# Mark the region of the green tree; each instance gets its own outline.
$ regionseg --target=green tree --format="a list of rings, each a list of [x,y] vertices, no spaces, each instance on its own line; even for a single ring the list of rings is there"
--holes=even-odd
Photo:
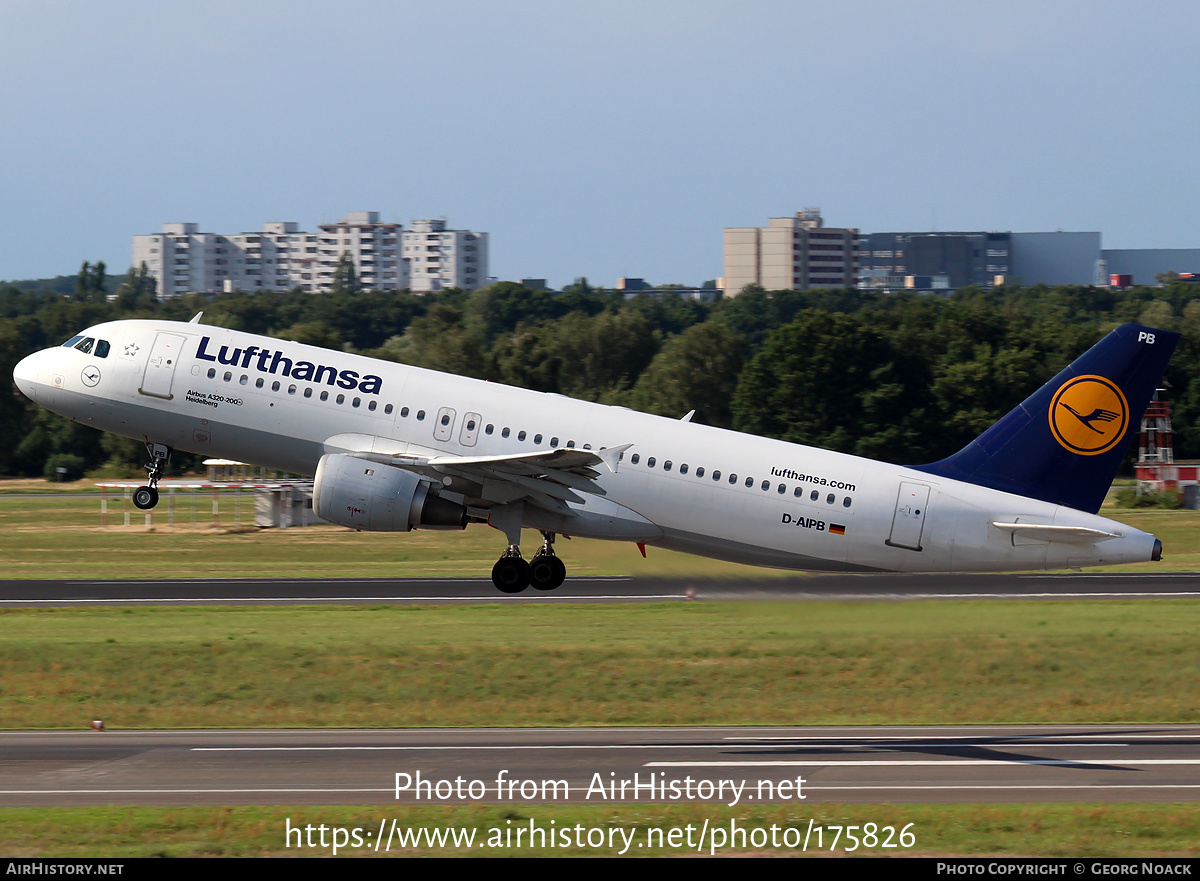
[[[857,317],[805,310],[791,323],[773,333],[741,374],[732,405],[734,424],[740,430],[839,451],[910,461],[913,436],[912,417],[923,411],[904,379],[906,371],[900,357],[873,324]]]
[[[353,294],[361,290],[357,272],[352,255],[348,252],[343,252],[340,257],[334,273],[332,284],[332,293],[336,295]]]
[[[388,340],[383,347],[370,353],[375,356],[414,366],[466,376],[481,378],[485,371],[485,361],[482,350],[473,335],[463,326],[461,312],[438,303],[424,315],[413,320],[404,334]]]
[[[719,323],[709,322],[693,326],[667,341],[642,374],[628,398],[631,407],[658,415],[680,417],[693,408],[696,412],[695,421],[728,429],[733,423],[731,404],[748,347],[745,338]]]
[[[144,260],[137,268],[131,267],[122,283],[117,290],[116,299],[118,308],[124,313],[129,313],[150,308],[156,303],[156,280],[151,274]]]

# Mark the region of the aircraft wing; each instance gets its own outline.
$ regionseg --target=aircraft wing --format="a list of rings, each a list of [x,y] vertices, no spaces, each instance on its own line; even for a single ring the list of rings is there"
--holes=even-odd
[[[401,441],[360,434],[341,434],[327,439],[324,445],[327,453],[342,453],[411,471],[444,484],[452,491],[464,490],[469,504],[486,506],[523,500],[550,511],[568,516],[575,516],[566,502],[585,503],[580,493],[603,496],[607,493],[596,482],[603,468],[615,474],[622,453],[634,444],[626,444],[597,451],[562,448],[507,455],[479,456],[455,456],[414,447]]]

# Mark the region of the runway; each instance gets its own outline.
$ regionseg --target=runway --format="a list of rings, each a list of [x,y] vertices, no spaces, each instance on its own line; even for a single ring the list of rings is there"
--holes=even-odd
[[[0,607],[40,607],[106,605],[303,604],[526,603],[633,602],[689,600],[833,600],[856,601],[954,599],[1104,599],[1200,597],[1200,580],[1195,573],[1072,573],[912,575],[887,573],[874,575],[819,574],[767,578],[712,580],[689,578],[605,577],[573,577],[557,591],[543,593],[531,589],[516,595],[500,594],[486,577],[453,578],[253,579],[69,580],[0,580]]]
[[[392,804],[701,803],[728,805],[854,803],[1045,802],[1200,802],[1200,725],[932,727],[507,729],[503,730],[0,732],[0,805]]]

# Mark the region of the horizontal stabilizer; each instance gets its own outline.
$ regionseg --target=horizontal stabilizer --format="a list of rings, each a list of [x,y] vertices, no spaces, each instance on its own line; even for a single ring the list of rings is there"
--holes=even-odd
[[[1035,524],[1015,522],[1010,523],[1000,522],[992,522],[993,527],[1010,532],[1016,537],[1041,541],[1074,544],[1092,544],[1121,537],[1119,533],[1114,533],[1096,529],[1076,526]]]

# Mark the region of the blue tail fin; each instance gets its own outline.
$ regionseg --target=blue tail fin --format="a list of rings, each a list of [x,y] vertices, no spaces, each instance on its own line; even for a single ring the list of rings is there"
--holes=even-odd
[[[1101,504],[1178,341],[1178,333],[1128,324],[1117,328],[962,450],[944,460],[915,468],[920,471],[1095,513]]]

